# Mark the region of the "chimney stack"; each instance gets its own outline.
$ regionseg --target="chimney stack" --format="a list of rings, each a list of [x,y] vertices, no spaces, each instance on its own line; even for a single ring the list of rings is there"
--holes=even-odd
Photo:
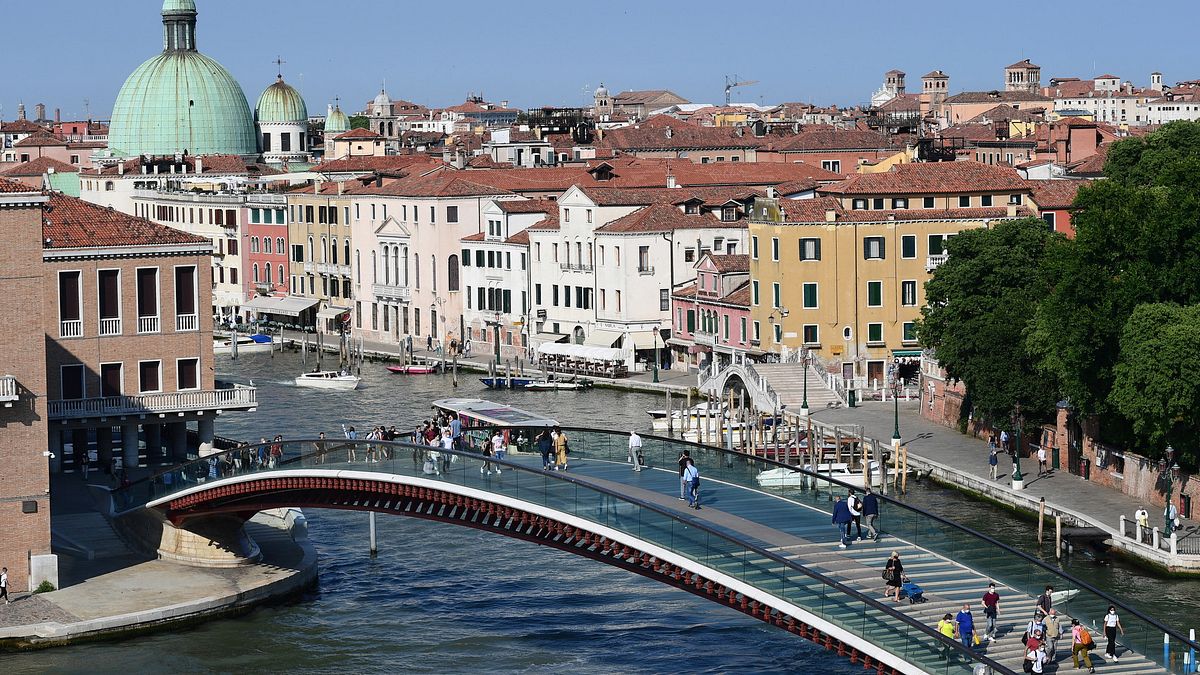
[[[339,196],[344,194],[344,185],[345,185],[343,181],[338,181],[336,185],[337,185],[337,193]]]
[[[835,209],[826,209],[825,214],[825,222],[835,222],[837,218],[837,214]]]
[[[1018,206],[1016,204],[1010,203],[1007,206],[1007,216],[1011,218],[1017,216],[1017,210]]]
[[[202,157],[196,157],[195,162],[195,173],[199,174],[203,173],[203,162]]]
[[[667,182],[666,183],[667,188],[672,189],[678,187],[676,179],[674,175],[669,172],[666,177]]]

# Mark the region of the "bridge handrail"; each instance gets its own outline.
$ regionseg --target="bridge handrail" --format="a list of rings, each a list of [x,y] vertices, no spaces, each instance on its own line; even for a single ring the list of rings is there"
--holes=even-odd
[[[647,501],[617,492],[565,472],[549,472],[525,466],[514,461],[488,458],[490,462],[522,473],[556,479],[657,514],[668,519],[730,543],[816,581],[919,632],[922,637],[913,648],[939,643],[967,659],[960,665],[970,672],[970,662],[983,663],[997,673],[1016,675],[1013,671],[986,655],[967,648],[957,640],[944,636],[932,627],[835,580],[787,558],[709,526],[694,517],[676,513]],[[372,447],[443,453],[477,461],[485,459],[478,453],[467,450],[450,450],[411,443],[355,439],[301,439],[247,446],[217,453],[172,467],[113,491],[114,502],[125,502],[126,508],[116,515],[128,513],[155,500],[203,485],[203,483],[182,483],[181,489],[159,495],[147,490],[147,499],[139,505],[128,501],[128,497],[168,476],[180,475],[183,482],[190,467],[203,468],[207,479],[213,461],[237,453],[258,453],[258,449],[279,446],[281,451],[273,465],[246,471],[235,475],[258,476],[293,469],[306,458],[323,459],[331,453],[362,448],[365,455]],[[345,465],[329,464],[330,469],[376,471],[393,474],[397,471],[381,471],[380,465]],[[902,658],[912,656],[911,650],[897,654],[889,646],[877,646]],[[672,548],[672,552],[704,564],[690,553]],[[309,453],[287,453],[287,448],[313,448]],[[948,661],[932,672],[948,672],[952,664]],[[781,599],[804,607],[799,601],[780,594]],[[609,521],[600,524],[627,531]],[[638,532],[625,532],[640,539]],[[870,641],[863,630],[860,636]],[[845,627],[849,632],[856,633],[852,627]],[[935,651],[932,646],[925,651]],[[216,476],[215,480],[228,476]]]
[[[1183,663],[1183,653],[1191,649],[1200,651],[1200,643],[1175,630],[1080,579],[1041,560],[978,531],[888,496],[875,493],[881,501],[943,527],[956,531],[994,547],[1065,582],[1069,586],[1088,592],[1104,602],[1085,605],[1092,611],[1098,611],[1097,617],[1103,615],[1109,605],[1147,625],[1159,633],[1139,646],[1146,657],[1154,660],[1163,635],[1170,636],[1172,657]],[[814,481],[834,484],[843,489],[854,489],[861,492],[863,486],[849,484],[825,474],[821,474],[775,460],[709,445],[651,434],[640,434],[645,448],[646,440],[693,448],[693,460],[697,457],[696,451],[703,453],[716,453],[723,458],[719,465],[708,468],[718,470],[733,459],[757,462],[769,468],[787,468],[806,476]],[[562,427],[566,432],[603,434],[619,440],[616,451],[609,456],[618,462],[627,451],[628,433],[584,427]],[[750,480],[731,483],[805,505],[782,491],[769,491]],[[1127,645],[1134,632],[1131,628],[1132,622],[1122,617]],[[953,559],[961,558],[964,552],[957,548],[944,554]],[[1084,604],[1082,600],[1067,599],[1067,604],[1073,602],[1078,606]],[[924,548],[933,549],[927,541],[917,543]],[[589,444],[580,444],[586,453]],[[1041,592],[1041,587],[1033,590],[1035,595]],[[675,460],[670,457],[666,465]],[[1183,650],[1176,654],[1177,648]]]

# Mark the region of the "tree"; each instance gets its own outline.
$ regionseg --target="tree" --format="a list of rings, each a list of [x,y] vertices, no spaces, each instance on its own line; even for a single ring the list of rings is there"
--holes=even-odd
[[[370,129],[370,119],[364,115],[354,115],[349,118],[350,125],[350,129]]]
[[[1114,382],[1108,399],[1130,423],[1137,438],[1151,446],[1155,454],[1169,443],[1182,450],[1180,462],[1196,467],[1195,441],[1200,435],[1200,380],[1195,376],[1200,370],[1200,306],[1181,307],[1175,304],[1157,303],[1141,305],[1135,309],[1121,331],[1119,360],[1116,364]]]
[[[1113,144],[1106,159],[1104,173],[1109,179],[1127,184],[1147,186],[1154,185],[1184,186],[1193,185],[1200,176],[1200,123],[1182,121],[1167,124],[1148,136],[1125,139]]]
[[[1057,400],[1057,381],[1038,372],[1025,344],[1025,335],[1040,300],[1048,291],[1039,270],[1048,251],[1066,242],[1062,235],[1050,231],[1041,219],[1006,221],[991,229],[968,230],[947,239],[948,259],[936,269],[926,288],[926,302],[917,331],[922,344],[933,349],[949,377],[963,381],[971,397],[976,417],[1002,428],[1009,428],[1009,415],[1018,401],[1029,420],[1049,418]]]

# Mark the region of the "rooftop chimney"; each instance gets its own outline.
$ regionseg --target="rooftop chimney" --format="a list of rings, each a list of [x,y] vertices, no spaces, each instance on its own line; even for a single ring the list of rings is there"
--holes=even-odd
[[[771,199],[777,199],[777,189],[773,186],[769,186],[766,191],[767,193],[767,197]]]
[[[1010,202],[1007,206],[1007,217],[1017,217],[1017,205]]]
[[[668,173],[666,177],[666,184],[667,188],[676,188],[678,187],[675,176],[672,174]]]
[[[336,185],[337,185],[337,193],[339,196],[343,194],[344,194],[344,187],[345,185],[343,181],[338,181]]]
[[[825,214],[825,222],[835,222],[837,218],[837,214],[835,209],[826,209]]]
[[[118,162],[117,166],[118,168],[118,175],[124,175],[125,167],[124,162]]]
[[[203,173],[203,161],[201,157],[196,157],[195,162],[195,173],[199,174]]]

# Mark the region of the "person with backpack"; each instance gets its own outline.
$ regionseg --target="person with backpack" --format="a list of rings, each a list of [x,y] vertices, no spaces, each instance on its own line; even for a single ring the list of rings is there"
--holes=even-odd
[[[1024,672],[1029,673],[1040,674],[1044,672],[1044,666],[1047,660],[1043,645],[1027,649],[1023,663],[1023,668]]]
[[[1045,628],[1040,610],[1035,613],[1033,620],[1028,623],[1022,636],[1022,643],[1029,649],[1035,648],[1029,645],[1032,642],[1041,643]]]
[[[693,461],[689,461],[684,470],[684,476],[687,483],[687,498],[688,506],[697,510],[701,508],[699,495],[700,475],[698,469]]]
[[[862,538],[861,516],[862,514],[862,503],[860,499],[853,489],[851,489],[846,500],[846,505],[851,517],[851,523],[847,525],[847,536],[849,539],[849,528],[851,524],[857,528],[857,540],[861,542]]]
[[[1072,659],[1075,669],[1080,668],[1080,660],[1087,667],[1090,673],[1094,673],[1095,671],[1088,652],[1094,647],[1094,642],[1089,630],[1076,619],[1072,619],[1071,623],[1072,627]]]

